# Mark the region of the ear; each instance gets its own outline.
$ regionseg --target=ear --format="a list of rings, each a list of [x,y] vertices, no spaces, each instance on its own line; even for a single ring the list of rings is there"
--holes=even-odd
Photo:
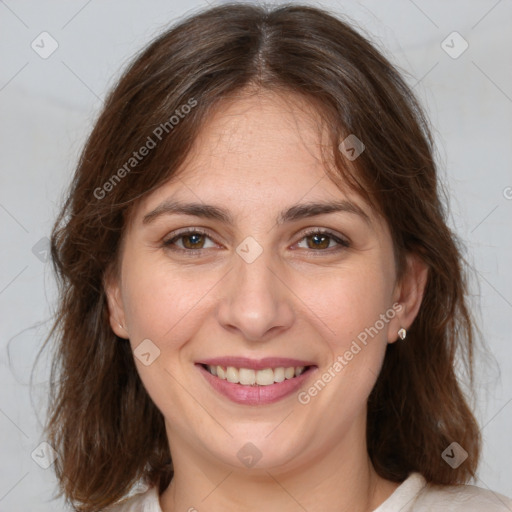
[[[124,308],[122,300],[120,281],[119,277],[115,276],[113,272],[109,270],[106,273],[103,283],[108,305],[110,326],[116,335],[122,338],[128,339],[129,335],[126,326],[126,322]]]
[[[428,278],[428,265],[421,258],[418,254],[409,253],[406,257],[406,268],[401,280],[396,285],[394,295],[394,303],[398,303],[402,308],[396,308],[397,314],[389,324],[388,335],[388,343],[392,343],[398,340],[398,330],[401,328],[409,329],[417,315],[419,311],[423,298]]]

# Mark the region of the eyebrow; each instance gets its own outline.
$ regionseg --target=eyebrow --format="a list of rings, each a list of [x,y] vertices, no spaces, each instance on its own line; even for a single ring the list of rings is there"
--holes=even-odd
[[[233,225],[234,221],[232,216],[229,211],[221,207],[200,203],[183,203],[178,201],[166,200],[144,216],[142,223],[147,225],[163,215],[182,214],[208,219],[217,220],[226,224]],[[311,202],[295,205],[283,211],[278,215],[277,222],[278,225],[324,214],[340,212],[344,212],[360,216],[367,224],[371,225],[371,219],[364,210],[357,205],[347,200],[338,200],[340,201],[322,202]]]

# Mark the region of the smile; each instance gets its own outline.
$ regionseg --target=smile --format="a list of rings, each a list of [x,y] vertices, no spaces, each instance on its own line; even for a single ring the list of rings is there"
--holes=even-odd
[[[216,394],[238,404],[251,405],[264,405],[276,402],[298,392],[308,379],[314,374],[318,367],[313,364],[299,364],[307,362],[289,359],[271,358],[258,361],[250,360],[243,358],[224,358],[206,362],[196,363],[196,367]]]

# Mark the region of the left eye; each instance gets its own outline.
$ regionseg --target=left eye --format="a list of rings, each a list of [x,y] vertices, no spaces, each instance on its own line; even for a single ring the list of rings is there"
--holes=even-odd
[[[323,249],[327,249],[331,248],[331,242],[334,242],[335,246],[339,246],[347,248],[350,244],[345,240],[340,238],[329,232],[325,231],[315,231],[306,233],[299,243],[306,239],[307,247],[305,248],[314,250]],[[311,243],[307,242],[311,240]]]

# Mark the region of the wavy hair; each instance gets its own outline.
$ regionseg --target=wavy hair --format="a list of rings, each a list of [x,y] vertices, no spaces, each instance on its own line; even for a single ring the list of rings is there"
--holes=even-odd
[[[407,253],[416,253],[428,264],[429,275],[421,308],[409,332],[407,342],[388,344],[382,370],[368,401],[367,446],[374,467],[380,476],[400,483],[413,471],[418,471],[430,482],[441,484],[463,483],[475,476],[480,448],[479,429],[454,371],[457,358],[464,362],[471,380],[475,330],[467,302],[467,279],[459,240],[450,229],[435,166],[433,140],[428,122],[410,88],[397,70],[380,51],[348,23],[324,9],[294,4],[273,7],[242,4],[221,5],[190,15],[162,33],[136,56],[109,94],[83,150],[51,237],[51,254],[59,290],[57,313],[49,338],[55,342],[51,373],[51,390],[45,434],[59,455],[54,465],[61,492],[81,512],[95,512],[123,498],[139,479],[164,491],[173,476],[173,467],[162,414],[149,397],[138,375],[129,344],[111,331],[104,284],[106,273],[117,265],[121,238],[129,215],[139,200],[175,176],[213,108],[247,88],[299,95],[315,107],[329,134],[326,168],[333,180],[341,180],[365,198],[390,226],[399,278],[403,272]],[[454,470],[440,456],[453,440],[462,445],[470,457]],[[351,133],[364,142],[366,150],[352,162],[337,147]],[[141,159],[134,154],[152,138],[156,145]]]

